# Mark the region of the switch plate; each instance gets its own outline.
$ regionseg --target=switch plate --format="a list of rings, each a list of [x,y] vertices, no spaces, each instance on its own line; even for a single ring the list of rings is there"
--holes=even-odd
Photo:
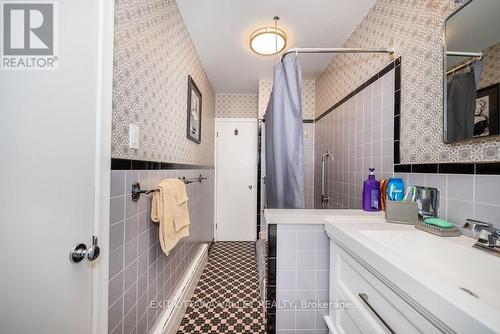
[[[139,149],[139,128],[138,126],[134,124],[130,124],[129,127],[129,148],[134,149]]]

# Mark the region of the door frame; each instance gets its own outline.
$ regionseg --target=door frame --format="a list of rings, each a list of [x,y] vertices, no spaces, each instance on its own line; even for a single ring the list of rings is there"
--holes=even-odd
[[[114,1],[98,1],[98,30],[97,81],[96,90],[97,102],[95,110],[96,114],[96,138],[94,200],[94,211],[93,234],[98,237],[98,243],[102,254],[96,261],[92,262],[92,309],[91,313],[92,319],[92,334],[108,333],[108,306],[109,264],[109,232],[110,194],[111,154],[112,118],[112,98],[113,64],[114,18]]]
[[[215,137],[214,160],[214,218],[214,224],[213,226],[214,240],[218,242],[217,233],[217,227],[216,229],[217,223],[217,191],[218,193],[217,184],[217,177],[218,147],[218,131],[220,123],[237,122],[254,123],[257,125],[257,132],[258,130],[258,121],[257,117],[255,118],[215,118]],[[257,238],[258,240],[258,234],[256,231]],[[255,135],[258,136],[258,131]],[[258,157],[256,157],[256,158],[258,163]],[[258,153],[257,147],[255,148]],[[257,168],[257,166],[254,167]],[[255,181],[258,182],[258,180]]]

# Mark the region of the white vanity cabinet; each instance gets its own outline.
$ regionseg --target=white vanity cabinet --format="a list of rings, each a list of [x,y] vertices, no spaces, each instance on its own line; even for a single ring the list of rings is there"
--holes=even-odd
[[[330,326],[330,333],[440,333],[440,331],[428,321],[416,310],[390,289],[368,269],[362,264],[363,260],[351,253],[347,249],[343,249],[333,241],[330,241],[330,300],[332,306],[345,301],[347,305],[345,309],[332,307],[329,315],[330,319],[326,319]]]

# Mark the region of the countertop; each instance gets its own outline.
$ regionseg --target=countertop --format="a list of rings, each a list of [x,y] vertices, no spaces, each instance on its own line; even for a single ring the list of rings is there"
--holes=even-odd
[[[345,217],[360,217],[358,218],[367,217],[383,217],[383,212],[366,212],[362,210],[340,209],[265,209],[264,214],[267,224],[324,224],[326,218]]]

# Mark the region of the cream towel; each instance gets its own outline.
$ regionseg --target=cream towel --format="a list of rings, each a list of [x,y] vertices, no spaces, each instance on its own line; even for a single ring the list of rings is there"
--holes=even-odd
[[[162,180],[156,187],[160,190],[153,193],[151,216],[153,222],[159,223],[159,237],[162,250],[168,255],[180,239],[189,235],[189,214],[187,206],[187,196],[185,190],[185,185],[183,189],[178,185],[178,181],[184,184],[181,180],[175,179]]]

